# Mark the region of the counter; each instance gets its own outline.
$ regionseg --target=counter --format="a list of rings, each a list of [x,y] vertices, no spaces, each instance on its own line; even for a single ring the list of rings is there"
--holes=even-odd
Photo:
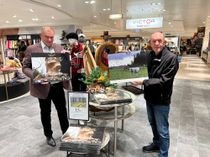
[[[28,92],[29,90],[29,79],[25,77],[26,78],[13,78],[15,71],[16,73],[18,69],[12,68],[5,69],[1,68],[0,71],[0,81],[1,79],[0,86],[0,101],[3,101],[18,97]]]

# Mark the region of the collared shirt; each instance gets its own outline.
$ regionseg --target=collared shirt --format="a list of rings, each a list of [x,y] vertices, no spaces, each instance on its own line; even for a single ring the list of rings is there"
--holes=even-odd
[[[41,46],[44,53],[55,53],[55,51],[53,47],[50,47],[50,48],[43,43],[43,41],[41,41]]]

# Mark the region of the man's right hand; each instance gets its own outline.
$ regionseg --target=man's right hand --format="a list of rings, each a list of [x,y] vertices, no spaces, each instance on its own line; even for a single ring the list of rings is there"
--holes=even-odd
[[[44,81],[40,83],[43,85],[46,85],[50,83],[48,81]]]
[[[134,81],[130,83],[134,86],[142,85],[143,84],[143,80],[137,80],[139,81]]]

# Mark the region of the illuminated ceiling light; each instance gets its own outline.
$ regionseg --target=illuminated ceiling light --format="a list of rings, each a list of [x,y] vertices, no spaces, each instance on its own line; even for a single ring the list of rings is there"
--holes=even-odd
[[[52,17],[50,18],[54,20],[56,18],[54,16],[50,16]]]
[[[157,3],[153,2],[150,4],[154,6],[161,5],[161,3]]]
[[[18,16],[14,15],[13,14],[13,18],[16,18]]]
[[[85,1],[84,3],[89,4],[89,1]]]
[[[109,11],[112,9],[108,8],[106,9]]]
[[[121,2],[120,6],[121,12],[119,13],[113,13],[109,15],[109,19],[114,20],[122,19],[123,18],[122,9],[122,0],[119,2]],[[111,0],[111,4],[112,12],[113,12],[112,2]]]
[[[123,15],[121,14],[111,14],[110,13],[109,18],[113,20],[122,19]]]
[[[59,4],[57,4],[57,7],[59,8],[63,7]]]
[[[94,18],[98,17],[96,16],[95,14]]]
[[[21,19],[19,19],[18,22],[23,22],[23,20]]]
[[[38,21],[40,19],[36,18],[32,18],[32,21]]]
[[[92,0],[90,2],[90,4],[94,4],[95,2],[96,1]]]
[[[108,10],[104,8],[103,11],[104,11]]]
[[[34,12],[34,10],[33,9],[29,9],[30,12]]]
[[[5,20],[5,23],[9,23],[11,22],[7,20],[6,22]]]

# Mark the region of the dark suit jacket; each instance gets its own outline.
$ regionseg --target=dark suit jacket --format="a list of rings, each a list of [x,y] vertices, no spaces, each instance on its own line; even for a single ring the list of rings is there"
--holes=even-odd
[[[46,99],[48,95],[50,88],[50,84],[33,84],[32,78],[33,80],[33,75],[31,59],[31,53],[43,53],[43,51],[40,43],[38,44],[32,45],[28,47],[27,48],[25,52],[25,57],[23,61],[23,65],[22,69],[24,74],[30,78],[31,78],[30,85],[30,94],[35,97],[42,99]],[[57,52],[61,52],[63,49],[60,45],[56,44],[53,44],[54,51],[57,53]],[[64,81],[63,84],[66,89],[70,88],[69,87],[69,81]]]

